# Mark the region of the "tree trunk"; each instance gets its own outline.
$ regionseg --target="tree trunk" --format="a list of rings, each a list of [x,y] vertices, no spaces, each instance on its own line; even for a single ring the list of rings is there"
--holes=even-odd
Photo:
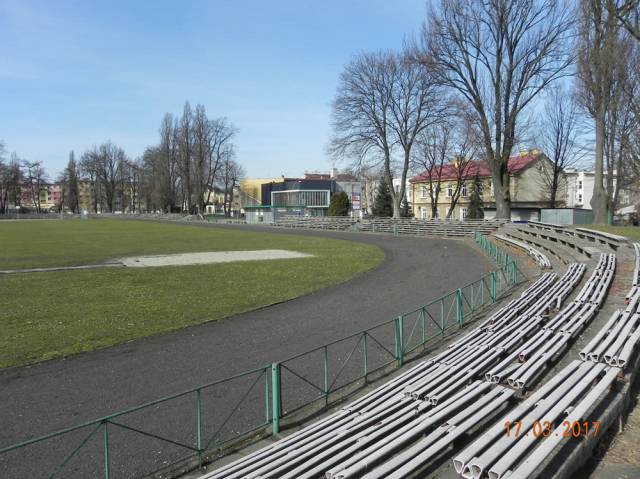
[[[603,180],[604,147],[605,125],[604,110],[600,109],[596,116],[595,126],[596,140],[595,163],[594,188],[592,198],[590,202],[594,215],[593,220],[594,224],[607,224],[607,195],[604,189]]]
[[[556,207],[557,199],[557,193],[559,181],[559,176],[560,172],[554,169],[550,194],[550,199],[549,206],[550,208],[554,208]]]
[[[510,219],[511,217],[510,185],[510,179],[506,165],[501,165],[497,171],[493,169],[492,174],[492,178],[494,185],[494,194],[496,206],[496,218],[501,219]]]

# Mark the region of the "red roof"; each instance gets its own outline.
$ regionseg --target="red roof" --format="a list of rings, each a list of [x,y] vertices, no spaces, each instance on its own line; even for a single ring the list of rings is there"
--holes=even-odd
[[[437,180],[438,176],[442,181],[453,180],[458,179],[458,171],[455,165],[450,163],[441,167],[436,167],[435,171],[426,170],[420,174],[411,179],[410,182],[415,182],[428,181],[430,177]],[[508,170],[510,174],[516,174],[523,170],[540,157],[540,153],[530,153],[522,155],[518,155],[511,157],[508,161]],[[466,179],[475,177],[476,175],[480,177],[490,177],[491,173],[488,164],[484,161],[475,161],[470,161],[466,164],[462,173],[462,178]],[[441,169],[441,174],[438,175],[438,169]]]

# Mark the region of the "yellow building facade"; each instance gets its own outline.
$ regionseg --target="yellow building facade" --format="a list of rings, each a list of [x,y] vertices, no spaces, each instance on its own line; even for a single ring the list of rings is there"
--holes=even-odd
[[[464,171],[460,172],[458,164],[453,162],[443,166],[441,172],[437,171],[432,172],[426,171],[410,180],[413,213],[416,218],[427,219],[433,218],[461,220],[466,219],[469,208],[472,188],[476,174],[479,181],[485,216],[489,218],[495,216],[495,204],[494,187],[489,168],[485,162],[471,161],[464,166]],[[513,220],[521,220],[534,219],[538,214],[540,208],[548,207],[550,199],[549,178],[552,173],[553,165],[549,159],[539,151],[534,150],[521,153],[510,158],[508,165],[510,176],[510,192]],[[437,215],[432,215],[431,198],[429,193],[430,183],[434,189],[440,177],[440,191],[437,201]],[[563,203],[565,179],[561,174],[557,192],[558,206]],[[460,181],[460,193],[455,206],[451,209],[457,185]]]

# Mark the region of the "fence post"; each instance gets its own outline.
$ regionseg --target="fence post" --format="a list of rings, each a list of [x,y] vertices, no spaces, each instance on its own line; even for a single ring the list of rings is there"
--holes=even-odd
[[[324,388],[325,400],[325,404],[328,405],[328,396],[329,392],[328,390],[329,386],[328,363],[328,347],[326,344],[324,347],[324,356],[323,360],[324,374]]]
[[[497,297],[497,283],[496,272],[492,270],[491,275],[491,290],[490,292],[492,301],[496,302],[495,301]]]
[[[462,290],[459,288],[456,292],[456,311],[457,321],[459,325],[461,328],[464,322],[464,310]]]
[[[197,388],[196,393],[196,416],[197,438],[197,444],[198,454],[199,466],[202,467],[202,411],[201,390]]]
[[[364,373],[365,383],[368,373],[368,362],[367,341],[367,333],[365,330],[363,334],[363,338],[364,364]]]
[[[103,434],[104,456],[104,475],[105,479],[110,479],[109,458],[109,442],[108,425],[108,421],[103,421]]]
[[[272,434],[275,435],[279,433],[280,429],[281,402],[280,387],[280,363],[272,363],[271,367],[272,397]]]
[[[403,340],[403,316],[396,317],[394,322],[395,324],[395,341],[396,357],[399,362],[399,366],[403,366],[403,353],[404,355],[403,347],[404,349]]]
[[[269,366],[265,366],[264,374],[265,376],[265,424],[268,424],[270,421],[269,411],[270,407],[270,381]]]

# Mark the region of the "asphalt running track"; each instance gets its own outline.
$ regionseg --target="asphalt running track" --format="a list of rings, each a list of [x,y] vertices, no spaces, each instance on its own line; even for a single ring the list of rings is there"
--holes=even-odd
[[[297,299],[226,319],[134,341],[110,348],[29,366],[0,371],[0,447],[70,426],[295,355],[336,339],[370,327],[421,305],[477,278],[491,269],[489,261],[467,241],[314,231],[223,226],[280,233],[335,237],[376,245],[383,249],[386,258],[379,266],[347,283],[330,287]],[[110,433],[112,477],[131,477],[128,471],[139,470],[139,463],[161,466],[164,458],[188,451],[112,426]],[[52,468],[77,446],[91,430],[87,429],[68,435],[64,443],[59,441],[0,456],[0,477],[48,477]],[[194,398],[193,394],[160,407],[130,416],[125,424],[193,443]],[[102,477],[102,433],[93,436],[61,473],[60,477]],[[218,387],[203,399],[205,433],[215,431],[221,424],[212,422],[207,414],[216,406],[224,414],[219,402],[224,393]],[[234,415],[234,422],[245,415],[247,424],[256,419],[250,407],[245,407]],[[234,397],[239,398],[252,376],[232,386]],[[300,395],[313,394],[309,387],[300,382]],[[293,390],[282,394],[294,403]],[[297,371],[305,373],[303,361]]]

